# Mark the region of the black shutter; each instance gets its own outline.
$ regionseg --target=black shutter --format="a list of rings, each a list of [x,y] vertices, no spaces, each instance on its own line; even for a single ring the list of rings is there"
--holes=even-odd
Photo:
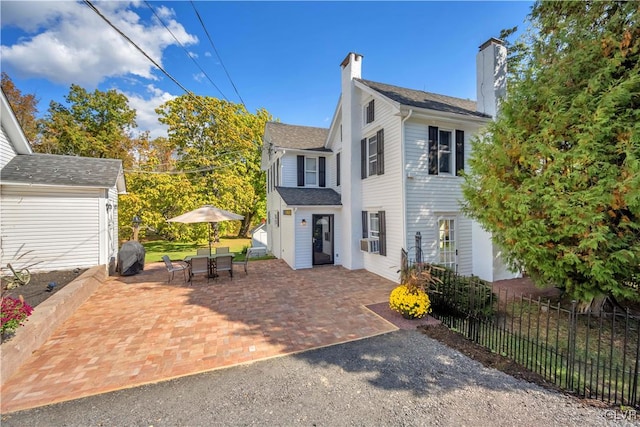
[[[300,186],[304,186],[305,184],[305,157],[303,156],[297,156],[297,185]]]
[[[429,126],[428,131],[428,162],[429,174],[436,175],[438,174],[438,128],[433,126]]]
[[[371,100],[368,104],[366,110],[366,124],[371,123],[374,121],[375,117],[375,106],[374,101],[376,100]]]
[[[382,129],[377,132],[377,174],[380,175],[384,174],[384,129]]]
[[[367,164],[368,166],[367,157],[367,139],[365,138],[361,140],[361,179],[365,179],[367,176]]]
[[[386,226],[385,211],[378,211],[379,227],[379,254],[385,256],[387,255],[386,240]]]
[[[336,185],[339,186],[340,186],[340,179],[341,169],[340,160],[341,154],[339,153],[337,153],[336,158]]]
[[[456,175],[459,175],[459,171],[464,171],[464,131],[460,130],[456,130],[456,141],[455,158],[456,164],[455,171]]]
[[[322,187],[326,187],[326,158],[321,156],[320,158],[319,156],[319,186]]]
[[[362,211],[362,237],[364,238],[368,238],[368,215],[367,211]]]

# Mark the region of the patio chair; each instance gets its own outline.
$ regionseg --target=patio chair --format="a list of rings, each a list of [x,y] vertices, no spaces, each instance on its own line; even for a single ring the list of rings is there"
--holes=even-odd
[[[245,259],[241,261],[237,261],[233,262],[233,265],[242,266],[243,266],[245,274],[248,274],[248,264],[249,258],[254,255],[253,254],[252,248],[248,248],[245,257]]]
[[[216,257],[216,272],[218,276],[221,271],[228,271],[232,280],[233,276],[233,265],[232,263],[233,257],[231,254],[227,256],[222,256]]]
[[[162,258],[164,262],[167,269],[169,275],[168,278],[168,283],[171,283],[174,277],[175,271],[182,271],[184,276],[185,282],[187,281],[187,273],[189,270],[189,266],[187,263],[180,261],[173,263],[170,259],[168,255],[163,255]]]
[[[199,274],[206,274],[207,282],[209,281],[209,257],[206,255],[197,256],[191,257],[190,264],[191,262],[190,275],[190,281],[192,281],[194,275]]]
[[[229,247],[220,247],[216,248],[216,254],[224,254],[229,253]]]
[[[198,248],[197,251],[197,255],[204,255],[208,256],[212,254],[211,253],[210,248]]]

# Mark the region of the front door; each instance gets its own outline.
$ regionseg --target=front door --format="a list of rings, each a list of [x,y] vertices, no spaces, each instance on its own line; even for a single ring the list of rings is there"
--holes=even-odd
[[[334,219],[333,215],[322,215],[314,214],[312,216],[313,232],[313,247],[312,251],[313,255],[313,265],[333,264],[334,260],[333,253],[334,247],[333,243],[334,239],[333,232],[334,228],[333,223]]]

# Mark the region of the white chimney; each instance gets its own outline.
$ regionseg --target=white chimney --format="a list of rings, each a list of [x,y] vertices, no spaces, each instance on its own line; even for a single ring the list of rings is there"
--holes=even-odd
[[[507,50],[502,40],[492,38],[480,46],[480,50],[476,58],[477,80],[477,110],[482,113],[488,114],[495,118],[499,108],[500,100],[506,96]]]
[[[362,112],[360,102],[360,97],[353,80],[361,78],[363,56],[354,52],[350,52],[341,63],[341,81],[342,141],[341,161],[343,165],[357,165],[360,158],[360,149]],[[341,213],[343,228],[341,234],[343,251],[341,255],[342,265],[349,269],[359,269],[364,268],[364,258],[358,244],[359,240],[362,236],[361,222],[362,200],[362,193],[359,167],[341,167],[341,195],[344,205]]]

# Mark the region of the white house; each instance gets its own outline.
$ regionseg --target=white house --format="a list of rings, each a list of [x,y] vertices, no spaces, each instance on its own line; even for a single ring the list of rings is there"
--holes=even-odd
[[[477,58],[478,102],[425,92],[362,79],[362,55],[350,52],[341,64],[342,92],[329,130],[269,122],[265,127],[262,166],[267,171],[268,249],[274,256],[284,259],[294,270],[328,263],[341,265],[349,269],[365,269],[395,281],[399,280],[401,249],[415,253],[415,235],[420,232],[425,260],[450,267],[462,274],[473,274],[490,281],[514,277],[504,266],[489,234],[461,212],[462,195],[459,171],[464,170],[471,148],[470,141],[495,115],[500,97],[504,95],[506,67],[506,50],[499,39],[491,39],[481,46]]]
[[[8,262],[18,269],[28,267],[32,272],[86,268],[101,265],[109,266],[110,272],[114,271],[118,248],[118,222],[117,213],[118,195],[126,192],[123,168],[120,160],[42,154],[34,153],[21,128],[3,92],[1,98],[0,166],[0,265],[5,275]]]

